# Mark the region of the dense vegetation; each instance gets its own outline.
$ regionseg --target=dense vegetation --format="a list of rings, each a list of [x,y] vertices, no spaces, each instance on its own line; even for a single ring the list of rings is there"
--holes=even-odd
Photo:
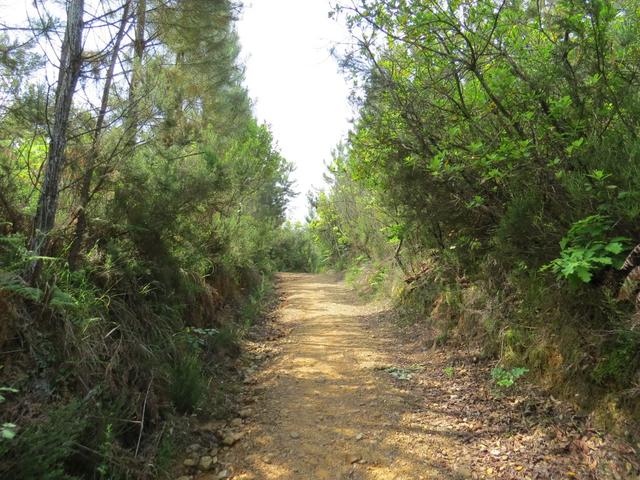
[[[638,312],[640,177],[640,7],[634,0],[475,1],[363,0],[338,5],[333,13],[351,28],[354,48],[340,52],[343,68],[354,82],[353,99],[358,114],[348,139],[336,149],[328,175],[330,189],[311,198],[309,226],[285,223],[284,210],[291,194],[290,165],[277,151],[269,129],[255,120],[243,81],[234,22],[240,7],[229,0],[69,0],[65,2],[37,2],[34,17],[0,31],[0,474],[15,479],[160,478],[170,469],[181,414],[212,413],[225,408],[224,359],[237,353],[237,340],[260,313],[274,270],[315,271],[321,266],[343,270],[368,290],[392,296],[402,321],[421,322],[433,332],[434,346],[456,340],[478,348],[499,363],[497,372],[522,372],[598,415],[598,421],[634,433],[628,424],[640,415],[640,316]]]
[[[291,245],[294,227],[282,228],[286,203],[291,194],[290,166],[277,151],[269,129],[255,121],[243,82],[234,23],[239,7],[228,0],[119,0],[95,2],[69,0],[64,11],[59,2],[37,2],[32,18],[0,33],[1,98],[0,125],[0,397],[2,408],[0,440],[0,477],[19,479],[108,478],[161,478],[172,461],[172,446],[178,434],[171,421],[173,412],[194,412],[208,391],[207,409],[221,408],[228,393],[217,380],[223,356],[235,353],[235,341],[258,313],[275,268],[298,268],[282,255]]]
[[[623,262],[640,238],[638,215],[640,211],[640,12],[637,1],[563,0],[547,2],[479,0],[475,1],[369,0],[343,3],[333,12],[351,28],[355,47],[342,53],[342,65],[354,82],[354,101],[359,114],[347,142],[337,151],[330,172],[330,189],[313,200],[316,214],[310,225],[328,263],[366,276],[368,289],[394,293],[402,319],[425,322],[439,344],[453,338],[477,345],[505,366],[529,368],[529,376],[621,425],[640,414],[640,338],[635,301],[638,273],[635,253],[624,266]]]

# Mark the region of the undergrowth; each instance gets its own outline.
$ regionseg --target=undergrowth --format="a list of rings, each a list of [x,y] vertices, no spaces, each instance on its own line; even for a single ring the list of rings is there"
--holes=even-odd
[[[226,303],[211,295],[212,283],[197,276],[176,272],[177,283],[170,289],[153,279],[145,263],[109,250],[97,261],[73,272],[54,258],[45,260],[41,284],[32,288],[21,280],[20,273],[30,259],[17,237],[1,237],[0,312],[4,349],[15,353],[2,366],[0,373],[3,397],[1,423],[13,432],[0,439],[0,476],[18,480],[94,478],[161,478],[167,475],[177,444],[158,428],[188,413],[215,414],[224,409],[215,403],[225,402],[231,392],[222,390],[217,380],[228,363],[226,359],[239,354],[239,341],[272,300],[271,276],[256,274],[238,275],[225,288],[247,292],[241,296],[226,295],[232,302]],[[144,410],[144,435],[138,438]],[[143,461],[154,467],[143,468]]]
[[[463,276],[457,263],[431,255],[415,269],[416,274],[408,275],[395,266],[357,261],[347,274],[348,281],[367,296],[382,292],[381,297],[390,297],[398,322],[405,325],[418,324],[429,333],[434,346],[441,347],[450,342],[479,348],[485,358],[497,360],[501,366],[493,371],[493,381],[504,389],[514,384],[526,373],[526,380],[539,382],[553,393],[568,399],[587,411],[593,411],[600,425],[631,433],[637,404],[637,377],[640,366],[640,338],[632,325],[623,321],[629,308],[611,298],[605,301],[589,292],[579,293],[572,284],[549,286],[539,273],[525,274],[517,271],[500,279],[494,278],[488,282],[481,277],[473,281]],[[385,279],[379,284],[383,271]],[[454,371],[445,371],[450,377]]]

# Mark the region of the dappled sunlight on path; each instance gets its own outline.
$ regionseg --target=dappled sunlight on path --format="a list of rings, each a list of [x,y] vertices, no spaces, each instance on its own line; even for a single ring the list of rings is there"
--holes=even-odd
[[[280,356],[258,375],[256,389],[256,417],[249,427],[247,440],[233,450],[236,479],[245,479],[398,479],[466,478],[426,456],[419,456],[403,445],[416,437],[440,437],[440,441],[450,442],[458,437],[457,432],[414,429],[404,420],[417,402],[381,376],[374,368],[389,363],[384,353],[385,338],[378,331],[375,335],[367,326],[366,317],[380,313],[378,309],[361,301],[346,287],[328,275],[284,274],[281,278],[284,301],[280,310],[279,323],[290,332],[282,341]]]

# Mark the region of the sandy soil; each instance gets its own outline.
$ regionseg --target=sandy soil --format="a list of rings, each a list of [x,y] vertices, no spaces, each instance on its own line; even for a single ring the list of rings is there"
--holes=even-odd
[[[283,300],[273,325],[283,334],[270,339],[272,353],[267,360],[247,373],[245,401],[251,413],[242,426],[244,437],[220,459],[230,468],[232,478],[240,480],[301,480],[344,479],[389,480],[499,478],[505,479],[562,478],[639,478],[634,448],[627,445],[613,444],[606,437],[591,430],[556,401],[543,395],[511,393],[497,397],[488,380],[489,365],[482,365],[472,353],[445,349],[437,351],[416,335],[401,335],[385,320],[382,308],[362,302],[349,288],[330,275],[285,274],[279,279]]]

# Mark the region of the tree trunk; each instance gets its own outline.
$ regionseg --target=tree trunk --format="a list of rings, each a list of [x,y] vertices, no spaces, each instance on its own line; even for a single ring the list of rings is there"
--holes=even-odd
[[[94,174],[96,164],[96,160],[99,154],[99,144],[104,124],[114,72],[120,50],[120,46],[126,30],[127,21],[129,17],[130,0],[127,0],[124,6],[122,17],[117,34],[115,38],[113,50],[111,54],[102,95],[100,109],[97,116],[95,129],[93,134],[91,147],[87,159],[87,166],[81,182],[80,193],[80,204],[78,208],[75,232],[68,256],[68,261],[71,271],[76,269],[87,225],[86,214],[86,209],[90,201],[91,195],[91,186]]]
[[[129,109],[128,120],[125,127],[125,133],[128,139],[126,143],[130,151],[135,147],[136,141],[137,131],[139,127],[139,106],[140,96],[138,90],[143,57],[146,44],[145,44],[146,0],[138,0],[136,12],[136,22],[134,44],[134,54],[130,84],[129,95]]]
[[[58,203],[59,189],[59,184],[65,161],[65,149],[67,141],[67,132],[70,112],[76,85],[81,72],[82,62],[82,44],[84,0],[69,0],[67,7],[67,22],[64,39],[62,45],[58,81],[56,89],[53,124],[51,130],[46,169],[35,217],[29,245],[33,255],[37,257],[46,253],[48,236],[54,225]],[[31,264],[27,272],[27,278],[32,283],[36,282],[41,262],[35,259]]]

